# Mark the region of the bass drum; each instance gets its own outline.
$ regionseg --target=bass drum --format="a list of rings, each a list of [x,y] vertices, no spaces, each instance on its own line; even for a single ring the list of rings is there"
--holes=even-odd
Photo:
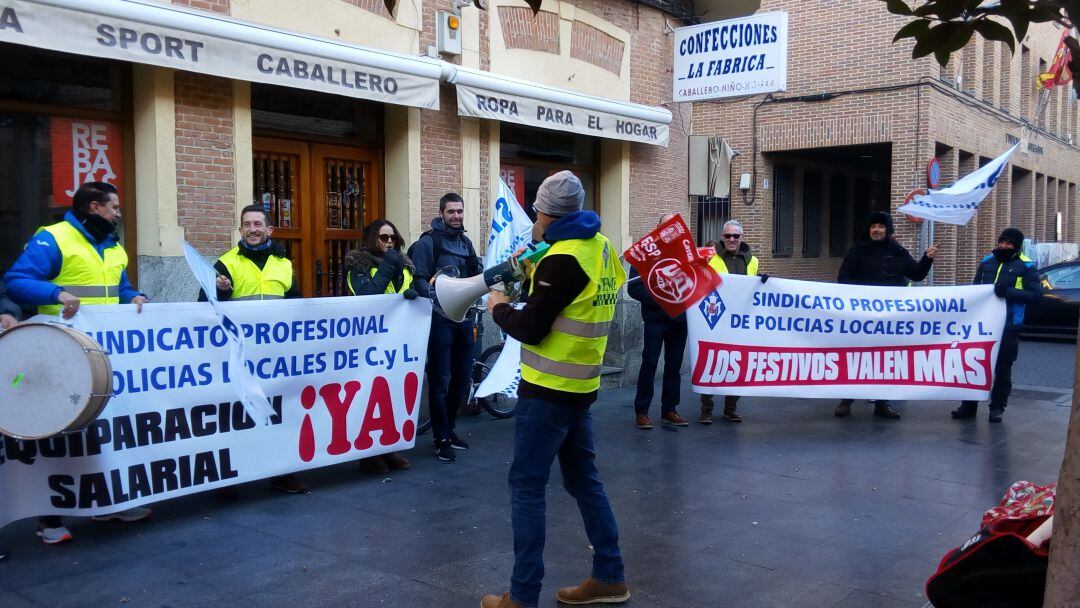
[[[27,322],[0,333],[0,433],[21,439],[33,440],[83,428],[97,417],[112,396],[112,370],[108,356],[95,341],[84,333],[62,324]]]

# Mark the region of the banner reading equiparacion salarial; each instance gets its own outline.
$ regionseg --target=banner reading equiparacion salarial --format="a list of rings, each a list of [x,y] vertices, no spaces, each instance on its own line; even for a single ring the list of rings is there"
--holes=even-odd
[[[868,287],[776,279],[763,284],[755,277],[724,275],[724,283],[687,312],[694,390],[698,393],[811,398],[981,400],[988,396],[1005,315],[1005,302],[994,295],[992,286],[926,287]]]
[[[398,295],[376,296],[222,303],[245,336],[248,366],[269,398],[275,412],[268,425],[260,425],[246,413],[231,382],[236,373],[229,369],[228,339],[209,305],[202,303],[147,304],[139,315],[132,306],[84,307],[75,318],[75,326],[97,340],[110,354],[115,396],[86,430],[29,442],[0,435],[0,526],[21,518],[45,515],[98,515],[196,492],[413,447],[431,316],[429,300],[406,301]],[[26,403],[27,407],[45,407],[43,403]]]

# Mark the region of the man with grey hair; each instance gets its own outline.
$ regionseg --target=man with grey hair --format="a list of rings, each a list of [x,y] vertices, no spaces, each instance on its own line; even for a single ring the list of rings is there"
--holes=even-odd
[[[675,426],[688,426],[688,421],[677,413],[676,409],[680,401],[681,387],[681,376],[680,371],[687,339],[687,325],[685,312],[672,319],[652,296],[635,268],[631,268],[627,286],[627,295],[640,302],[640,312],[643,324],[643,347],[634,403],[635,413],[635,423],[638,429],[647,430],[653,427],[648,414],[653,396],[656,371],[661,351],[664,355],[664,367],[661,396],[661,421]],[[674,214],[668,213],[661,217],[658,226],[672,218]]]
[[[522,292],[528,295],[523,309],[511,308],[504,292],[491,291],[488,302],[494,322],[521,343],[521,379],[515,421],[514,454],[508,477],[511,496],[514,563],[509,593],[483,596],[481,608],[513,608],[538,605],[544,569],[543,554],[546,538],[546,492],[551,466],[558,457],[564,487],[576,500],[593,553],[591,575],[580,585],[557,590],[557,602],[577,605],[626,602],[631,596],[625,581],[616,520],[598,473],[590,407],[600,389],[600,371],[620,288],[627,278],[613,246],[599,231],[601,223],[596,213],[582,210],[584,190],[579,179],[567,170],[546,178],[539,187],[534,205],[537,215],[532,238],[550,243],[549,251],[535,266]]]
[[[737,274],[751,276],[759,276],[759,259],[753,255],[749,246],[743,239],[743,227],[738,220],[730,219],[722,226],[722,248],[718,248],[717,252],[709,261],[709,266],[719,274]],[[742,418],[737,412],[738,396],[726,395],[723,418],[730,422],[741,422]],[[701,414],[699,422],[703,424],[710,424],[714,421],[712,415],[714,404],[712,395],[701,394]],[[761,274],[761,283],[766,282],[769,278],[767,274]]]

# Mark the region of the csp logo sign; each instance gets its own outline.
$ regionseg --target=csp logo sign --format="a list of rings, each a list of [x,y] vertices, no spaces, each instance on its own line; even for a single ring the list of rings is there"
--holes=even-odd
[[[714,290],[701,301],[698,308],[710,329],[715,329],[726,309],[726,308],[718,292]]]

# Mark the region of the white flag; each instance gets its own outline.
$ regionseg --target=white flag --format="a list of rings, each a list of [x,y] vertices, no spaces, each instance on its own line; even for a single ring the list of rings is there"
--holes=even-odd
[[[523,207],[519,204],[513,192],[500,177],[496,198],[493,202],[491,214],[492,221],[484,260],[485,270],[504,262],[518,249],[530,243],[533,223],[529,218]]]
[[[973,172],[963,177],[950,186],[939,190],[930,190],[926,195],[915,195],[909,203],[901,206],[896,210],[910,216],[951,224],[966,225],[978,210],[980,204],[990,192],[1003,171],[1008,160],[1020,144],[1016,144],[1000,156]]]
[[[491,215],[492,219],[484,262],[486,270],[505,261],[518,249],[531,243],[532,222],[512,191],[500,177],[497,194],[493,203]],[[520,344],[510,336],[506,336],[504,347],[494,365],[477,391],[477,398],[496,393],[500,393],[513,398],[517,397],[517,386],[520,379]]]
[[[240,329],[223,311],[217,299],[216,282],[217,272],[185,239],[182,243],[186,261],[206,295],[228,338],[230,354],[229,365],[238,399],[252,419],[264,425],[270,424],[270,417],[275,413],[265,392],[246,364],[247,360],[243,334]]]

